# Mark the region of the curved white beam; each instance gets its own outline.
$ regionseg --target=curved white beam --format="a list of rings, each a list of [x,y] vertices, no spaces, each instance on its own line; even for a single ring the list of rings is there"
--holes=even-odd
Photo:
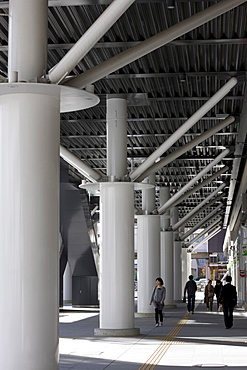
[[[70,86],[78,88],[82,88],[89,84],[99,80],[104,77],[134,61],[155,50],[175,39],[211,20],[244,3],[246,0],[224,0],[180,22],[135,46],[94,67],[90,70],[66,82]]]
[[[213,168],[213,166],[223,159],[230,151],[229,149],[226,149],[221,153],[210,163],[201,171],[193,178],[182,188],[174,195],[163,205],[158,209],[158,213],[161,214],[167,211],[168,207],[171,205],[184,193],[197,181],[206,173],[211,169]]]
[[[238,81],[237,78],[233,77],[217,92],[200,108],[180,127],[176,131],[158,148],[130,175],[132,181],[138,178],[145,171],[151,166],[152,166],[157,159],[167,150],[201,118],[213,107],[236,85]]]
[[[196,216],[196,214],[200,213],[206,208],[210,206],[222,197],[222,195],[221,194],[207,204],[207,202],[225,187],[226,185],[227,184],[223,183],[214,191],[199,204],[182,218],[175,224],[172,226],[172,230],[175,231],[186,223],[189,218],[192,218]],[[205,207],[202,206],[206,205],[205,206]]]
[[[48,76],[49,80],[53,83],[58,83],[68,75],[68,74],[80,61],[93,47],[97,42],[111,27],[122,15],[129,7],[136,0],[114,0],[101,15],[93,24],[75,44],[67,53],[61,60],[58,64],[49,71]]]
[[[64,147],[65,146],[60,145],[60,156],[68,163],[75,168],[88,179],[92,182],[96,182],[100,180],[102,176],[101,174],[93,169],[89,166],[84,163],[79,158]]]
[[[163,159],[156,163],[155,163],[145,171],[137,178],[136,177],[134,181],[138,181],[139,182],[141,181],[154,172],[158,171],[160,169],[180,156],[184,153],[190,150],[195,146],[208,138],[228,125],[235,121],[234,117],[231,116],[219,122],[219,123],[203,133],[199,136],[179,148],[173,152],[169,154]]]

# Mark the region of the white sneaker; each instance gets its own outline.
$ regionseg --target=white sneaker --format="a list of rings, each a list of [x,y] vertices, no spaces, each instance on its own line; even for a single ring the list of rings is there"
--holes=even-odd
[[[158,327],[160,325],[158,323],[154,326]]]
[[[163,326],[163,322],[160,322],[159,326]]]

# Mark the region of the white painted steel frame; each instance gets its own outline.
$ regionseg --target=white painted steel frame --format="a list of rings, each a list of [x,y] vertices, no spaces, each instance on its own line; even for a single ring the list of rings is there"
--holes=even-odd
[[[190,31],[211,20],[244,3],[247,0],[223,0],[192,16],[150,38],[135,46],[119,54],[99,65],[67,82],[68,85],[78,88],[82,88],[89,84],[99,80],[104,77],[117,70],[153,51]]]
[[[219,90],[200,108],[181,126],[158,148],[130,175],[131,180],[136,180],[139,176],[151,166],[153,165],[155,161],[177,141],[184,134],[197,122],[231,90],[238,82],[237,78],[233,77]]]
[[[49,80],[53,83],[58,83],[65,78],[68,74],[83,58],[93,47],[97,42],[101,38],[132,4],[136,0],[114,0],[106,9],[101,15],[84,34],[74,45],[61,60],[58,64],[49,71],[48,76]]]
[[[165,212],[167,209],[169,207],[184,193],[194,184],[206,173],[211,169],[227,155],[230,151],[229,149],[226,149],[221,153],[210,163],[192,179],[182,188],[173,196],[162,206],[158,209],[158,211],[160,214]]]
[[[215,217],[221,214],[222,211],[220,209],[222,206],[222,204],[220,204],[202,220],[189,230],[182,236],[180,238],[182,241],[186,239],[189,236],[195,231],[197,230],[203,225],[212,217],[214,216]]]
[[[192,245],[203,236],[207,233],[212,231],[212,229],[213,229],[217,226],[222,223],[222,219],[220,218],[219,218],[216,220],[211,224],[195,237],[192,239],[190,241],[187,245],[186,243],[186,247],[190,247]]]
[[[141,181],[147,176],[159,170],[168,164],[173,161],[184,153],[190,150],[197,145],[208,138],[228,125],[235,121],[234,117],[231,116],[221,121],[217,124],[194,139],[182,146],[177,149],[173,152],[167,155],[166,157],[155,163],[150,167],[141,175],[140,175],[136,181]]]
[[[216,228],[212,233],[207,236],[195,246],[192,250],[193,252],[198,248],[204,243],[209,240],[221,231],[222,227],[221,229],[221,226],[220,226]]]
[[[199,211],[203,211],[203,205],[204,205],[213,197],[225,187],[226,185],[227,184],[223,183],[213,192],[207,197],[199,204],[187,214],[182,218],[175,224],[172,227],[173,231],[177,230],[178,228],[182,226],[186,223],[188,219],[194,217],[196,212]],[[216,201],[214,200],[213,200],[214,202]],[[210,204],[206,205],[209,206],[209,205]]]
[[[209,183],[222,174],[226,172],[229,168],[228,166],[225,166],[221,168],[221,169],[198,184],[190,190],[188,191],[184,194],[179,197],[174,203],[167,208],[168,210],[174,206],[175,206],[183,201],[189,197],[197,191],[201,189],[201,188]]]
[[[79,171],[85,177],[92,182],[96,182],[100,180],[102,176],[101,175],[101,174],[87,165],[76,156],[67,149],[64,146],[60,145],[60,156],[68,163]]]

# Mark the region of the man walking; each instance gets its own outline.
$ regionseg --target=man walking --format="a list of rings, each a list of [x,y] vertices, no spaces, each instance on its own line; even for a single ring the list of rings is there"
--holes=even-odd
[[[233,325],[233,310],[237,303],[237,296],[236,287],[231,284],[232,278],[229,274],[226,278],[226,284],[222,287],[220,295],[219,300],[223,307],[224,319],[226,329],[230,329]]]
[[[195,294],[197,290],[197,286],[195,281],[193,279],[193,275],[191,275],[190,274],[189,279],[186,283],[184,290],[184,296],[183,301],[186,302],[186,291],[188,296],[187,310],[188,312],[192,312],[192,314],[194,314],[195,300]]]

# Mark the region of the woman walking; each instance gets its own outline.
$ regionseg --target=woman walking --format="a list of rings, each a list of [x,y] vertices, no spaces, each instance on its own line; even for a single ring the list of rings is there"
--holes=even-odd
[[[206,303],[207,309],[208,310],[212,311],[213,301],[214,291],[214,287],[212,285],[212,279],[211,281],[209,278],[208,283],[205,288],[205,295],[204,302]]]
[[[153,304],[155,311],[155,317],[156,327],[164,325],[163,324],[163,315],[162,311],[164,307],[164,303],[166,295],[166,289],[163,285],[163,281],[162,278],[158,277],[156,280],[156,285],[153,290],[152,293],[150,303],[150,305]],[[159,324],[159,320],[160,318],[160,322]]]

